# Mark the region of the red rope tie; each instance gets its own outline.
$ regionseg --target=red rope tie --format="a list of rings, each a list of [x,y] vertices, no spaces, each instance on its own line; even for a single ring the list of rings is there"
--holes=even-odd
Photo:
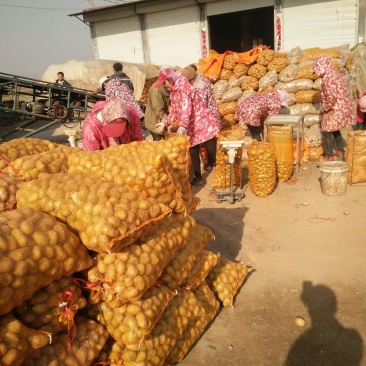
[[[298,178],[291,178],[285,183],[290,184],[296,184],[294,183],[298,182]]]
[[[93,366],[109,366],[110,364],[109,362],[105,361],[100,361],[102,362],[97,362],[92,365]]]
[[[3,156],[1,156],[1,160],[3,161],[10,167],[14,174],[16,178],[18,178],[24,180],[24,179],[21,175],[9,161]],[[0,173],[3,174],[11,176],[9,173],[2,170],[1,169]]]
[[[64,291],[59,297],[59,308],[64,309],[60,311],[62,312],[62,313],[60,317],[62,320],[66,319],[68,326],[68,348],[71,348],[73,340],[75,339],[76,335],[76,328],[74,320],[74,313],[71,308],[70,303],[71,300],[74,294],[74,289],[70,288],[68,288],[64,290]]]
[[[96,282],[91,282],[84,280],[80,278],[74,278],[73,281],[76,284],[80,287],[86,289],[92,289],[96,288],[101,287],[102,283],[102,281],[100,280]]]
[[[308,222],[313,223],[321,223],[325,221],[335,221],[335,218],[331,219],[333,218],[326,218],[318,217],[316,213],[315,217],[310,218],[309,217]]]

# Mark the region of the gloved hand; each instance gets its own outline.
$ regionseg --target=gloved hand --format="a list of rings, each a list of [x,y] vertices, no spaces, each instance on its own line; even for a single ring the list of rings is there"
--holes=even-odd
[[[160,134],[164,131],[165,127],[164,121],[163,123],[162,121],[160,122],[155,125],[155,129],[156,133]]]
[[[179,127],[177,131],[178,136],[179,135],[183,135],[185,132],[186,128],[182,126],[179,126]]]

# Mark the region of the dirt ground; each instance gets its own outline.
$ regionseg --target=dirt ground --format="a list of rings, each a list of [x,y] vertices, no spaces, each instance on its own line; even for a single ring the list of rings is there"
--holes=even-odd
[[[348,185],[346,195],[333,197],[322,194],[319,179],[321,175],[319,162],[308,162],[289,182],[279,183],[272,194],[265,198],[259,198],[253,194],[248,183],[246,162],[244,160],[243,173],[243,189],[245,196],[242,202],[231,204],[227,202],[218,203],[215,194],[209,188],[214,172],[204,174],[205,184],[194,188],[194,193],[201,197],[201,203],[193,215],[198,222],[210,228],[217,238],[207,246],[230,260],[240,261],[253,267],[253,271],[235,298],[234,307],[222,308],[199,340],[179,365],[186,366],[269,366],[285,365],[292,366],[316,366],[335,365],[339,366],[366,365],[365,345],[366,335],[366,288],[365,284],[366,248],[366,184]],[[34,136],[59,141],[66,141],[62,127],[52,128]],[[301,327],[295,324],[296,316],[305,319],[305,325]]]

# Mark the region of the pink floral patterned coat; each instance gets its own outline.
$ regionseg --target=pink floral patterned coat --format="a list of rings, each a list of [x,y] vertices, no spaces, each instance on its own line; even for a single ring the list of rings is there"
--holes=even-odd
[[[184,76],[179,76],[174,86],[170,96],[171,104],[171,111],[169,115],[163,119],[166,127],[178,119],[179,126],[186,127],[186,132],[190,139],[191,146],[195,146],[208,140],[216,136],[220,131],[220,115],[218,109],[209,81],[199,74],[193,86],[192,86]]]
[[[241,102],[237,108],[236,115],[239,120],[240,125],[244,128],[244,123],[253,126],[259,126],[263,124],[266,118],[272,115],[280,112],[281,108],[281,104],[280,97],[277,91],[273,91],[266,94],[260,95],[254,95],[247,98]]]

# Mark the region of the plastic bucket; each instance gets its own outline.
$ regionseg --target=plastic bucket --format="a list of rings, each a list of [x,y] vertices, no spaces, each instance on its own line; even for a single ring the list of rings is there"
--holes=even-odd
[[[347,178],[349,167],[347,163],[343,162],[333,161],[325,162],[320,165],[321,174],[321,178],[320,180],[322,193],[329,196],[338,196],[346,194],[347,186]]]

